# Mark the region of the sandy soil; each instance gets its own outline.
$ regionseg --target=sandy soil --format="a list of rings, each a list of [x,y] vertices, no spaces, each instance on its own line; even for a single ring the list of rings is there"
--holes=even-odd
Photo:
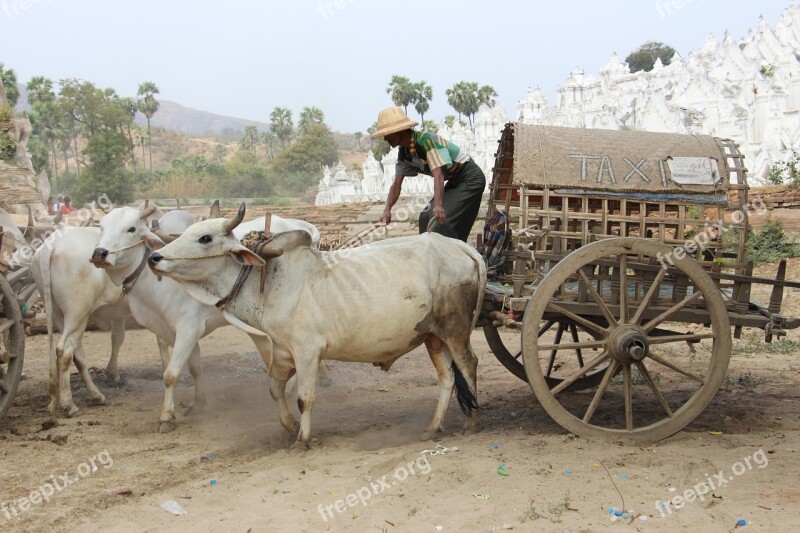
[[[223,328],[201,342],[210,403],[204,412],[178,416],[178,430],[169,434],[157,434],[162,388],[155,339],[146,331],[129,331],[120,359],[125,385],[115,389],[96,376],[110,404],[86,407],[86,391],[73,374],[73,387],[82,415],[71,419],[47,414],[47,336],[28,337],[24,380],[10,413],[0,424],[0,526],[9,530],[49,531],[80,530],[158,531],[163,529],[231,531],[613,531],[731,531],[740,519],[748,520],[747,530],[787,531],[800,527],[800,388],[800,369],[793,342],[766,349],[757,331],[736,342],[728,380],[709,408],[682,432],[655,445],[639,447],[571,436],[553,422],[535,400],[527,384],[514,377],[495,360],[479,330],[472,339],[478,357],[482,431],[469,437],[456,434],[464,418],[453,401],[447,420],[447,432],[438,443],[417,440],[432,416],[437,394],[436,374],[423,349],[400,359],[387,374],[368,365],[332,363],[333,386],[319,389],[313,419],[314,448],[304,454],[287,452],[291,439],[279,425],[273,401],[269,398],[265,368],[247,337],[233,328]],[[730,481],[680,508],[658,509],[658,505],[720,473]],[[104,367],[110,344],[108,333],[87,333],[84,344],[93,365]],[[648,516],[647,521],[610,521],[608,507],[631,509]],[[186,405],[192,400],[191,377],[183,378],[177,398]],[[160,508],[166,501],[175,500],[188,514],[176,517]],[[798,291],[786,291],[785,300],[796,316]],[[793,261],[789,276],[797,279],[798,261]],[[437,444],[451,450],[433,456],[423,450],[443,450]],[[33,505],[19,500],[34,497]]]

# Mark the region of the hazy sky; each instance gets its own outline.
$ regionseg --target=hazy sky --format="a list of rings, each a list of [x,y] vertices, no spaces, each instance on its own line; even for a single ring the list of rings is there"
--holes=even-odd
[[[454,111],[446,103],[445,89],[462,80],[492,85],[499,94],[499,101],[511,118],[516,117],[516,105],[528,86],[540,85],[553,103],[556,89],[579,64],[587,73],[597,74],[615,50],[621,58],[647,40],[662,41],[674,47],[685,59],[688,52],[701,47],[710,32],[720,41],[726,28],[734,39],[743,38],[762,13],[771,26],[791,0],[632,0],[528,2],[516,1],[446,1],[310,0],[246,2],[234,1],[0,0],[0,61],[15,70],[21,83],[41,74],[54,80],[75,76],[115,90],[123,96],[134,96],[139,82],[154,81],[161,90],[160,98],[206,111],[268,122],[270,110],[279,105],[291,108],[295,118],[303,106],[320,106],[333,130],[363,132],[376,120],[379,110],[392,104],[385,90],[392,74],[408,76],[413,81],[426,80],[435,92],[428,117],[438,119]]]

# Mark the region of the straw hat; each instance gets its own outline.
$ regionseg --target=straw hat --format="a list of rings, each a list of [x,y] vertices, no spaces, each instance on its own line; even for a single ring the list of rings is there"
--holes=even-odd
[[[382,110],[379,114],[376,131],[372,135],[373,138],[382,138],[390,134],[412,128],[419,124],[409,119],[400,107],[392,107]]]

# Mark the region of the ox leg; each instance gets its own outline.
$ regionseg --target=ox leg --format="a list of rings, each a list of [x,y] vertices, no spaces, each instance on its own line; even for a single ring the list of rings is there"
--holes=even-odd
[[[315,397],[315,390],[320,359],[309,354],[295,354],[294,359],[297,371],[297,385],[298,389],[297,402],[301,414],[300,421],[300,429],[295,442],[291,448],[304,450],[309,448],[310,442],[311,414]]]
[[[453,342],[445,344],[443,349],[450,357],[463,378],[463,382],[456,379],[457,395],[463,410],[467,416],[462,431],[467,434],[476,432],[479,428],[479,414],[477,404],[477,365],[478,361],[467,336],[466,342]],[[459,349],[451,349],[454,345]]]
[[[173,349],[173,352],[163,376],[163,380],[165,388],[165,396],[159,421],[159,433],[165,433],[173,431],[176,427],[174,405],[174,392],[180,375],[192,353],[197,347],[197,342],[201,335],[201,332],[186,332],[179,329]]]
[[[427,349],[432,362],[437,371],[440,387],[438,402],[432,421],[422,436],[422,440],[428,440],[434,438],[443,430],[445,417],[455,383],[452,368],[452,360],[448,351],[443,350],[443,343],[441,339],[433,335],[428,335],[425,341],[425,345]]]
[[[289,410],[286,398],[285,391],[288,380],[283,380],[271,377],[269,389],[270,395],[276,403],[278,407],[280,423],[290,434],[294,436],[298,435],[300,427],[295,418]]]
[[[197,344],[191,354],[188,361],[189,371],[194,381],[195,395],[195,400],[192,406],[187,409],[184,414],[201,411],[206,406],[207,402],[206,398],[202,364],[199,344]]]
[[[111,356],[108,362],[106,370],[106,380],[115,387],[122,384],[118,368],[118,355],[125,338],[125,319],[119,319],[112,322],[111,339],[112,343]]]
[[[88,369],[87,359],[81,343],[80,342],[74,352],[73,361],[81,376],[87,389],[87,400],[90,405],[106,405],[106,398],[95,384],[92,379]]]
[[[59,379],[59,406],[71,417],[78,414],[79,410],[73,402],[70,383],[70,369],[74,360],[87,387],[90,399],[106,401],[104,397],[94,384],[88,373],[80,344],[80,340],[87,324],[87,318],[77,324],[70,324],[66,323],[63,332],[56,349],[57,365],[57,371]],[[81,350],[76,360],[75,352]]]
[[[170,348],[168,343],[164,340],[159,337],[156,337],[157,342],[162,365],[162,372],[165,372],[170,360]]]
[[[48,412],[54,414],[59,402],[59,386],[60,376],[58,362],[58,353],[53,341],[52,332],[49,332],[49,350],[50,354],[49,375],[49,380],[48,387],[50,395],[50,401],[48,407]],[[52,314],[53,323],[59,331],[64,331],[64,316],[60,309],[57,305],[53,305]]]

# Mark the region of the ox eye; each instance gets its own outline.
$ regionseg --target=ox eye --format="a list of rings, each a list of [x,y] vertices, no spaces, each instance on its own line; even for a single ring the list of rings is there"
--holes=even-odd
[[[206,234],[207,235],[204,235],[199,238],[199,242],[203,244],[208,244],[212,242],[212,238],[210,235]]]
[[[126,231],[129,233],[134,233],[135,231],[135,227],[131,227]]]

